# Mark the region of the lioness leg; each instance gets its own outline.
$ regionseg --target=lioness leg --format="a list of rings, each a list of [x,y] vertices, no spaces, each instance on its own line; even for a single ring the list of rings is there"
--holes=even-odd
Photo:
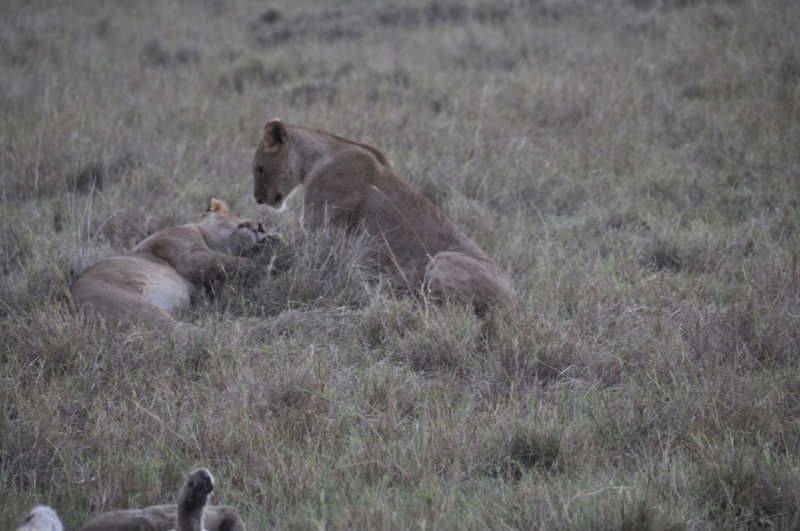
[[[210,472],[203,467],[190,473],[178,499],[178,513],[176,531],[204,531],[203,518],[208,500],[214,489],[214,479]]]
[[[197,250],[185,256],[183,264],[174,266],[179,274],[191,282],[199,285],[208,286],[231,275],[244,275],[248,276],[257,273],[259,269],[255,261],[249,258],[228,255],[210,250]]]
[[[208,506],[207,502],[214,489],[214,478],[206,468],[199,468],[190,473],[179,496],[177,505],[167,505],[153,506],[143,509],[132,509],[99,514],[87,521],[78,531],[244,531],[244,526],[236,510],[228,506]]]
[[[455,302],[472,305],[478,315],[484,315],[490,307],[509,302],[511,292],[509,283],[496,265],[488,260],[474,257],[465,253],[444,251],[437,254],[431,258],[425,273],[425,285],[430,299],[438,304],[449,302]]]
[[[169,505],[153,506],[142,509],[132,509],[108,512],[96,515],[81,526],[77,531],[168,531],[176,529],[178,517],[178,505]],[[206,506],[203,522],[203,526],[206,531],[245,531],[244,525],[236,510],[229,506]]]

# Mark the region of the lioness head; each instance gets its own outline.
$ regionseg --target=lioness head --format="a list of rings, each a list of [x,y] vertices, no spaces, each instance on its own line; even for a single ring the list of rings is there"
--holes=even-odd
[[[223,202],[212,198],[206,212],[198,225],[203,237],[211,250],[226,254],[241,256],[251,251],[260,244],[264,243],[266,237],[264,228],[258,221],[242,218],[229,212],[227,205]]]
[[[253,165],[254,187],[254,195],[257,202],[275,208],[279,208],[283,205],[283,201],[300,182],[299,177],[291,163],[289,146],[290,140],[284,123],[279,119],[275,119],[267,123],[262,133],[262,138],[255,155]]]

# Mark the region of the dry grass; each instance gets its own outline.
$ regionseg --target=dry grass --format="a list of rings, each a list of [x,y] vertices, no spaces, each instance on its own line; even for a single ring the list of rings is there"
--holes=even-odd
[[[549,0],[364,2],[124,1],[110,3],[7,0],[0,7],[0,124],[0,529],[11,529],[35,502],[54,506],[71,529],[95,512],[174,501],[187,469],[207,465],[219,480],[215,502],[237,505],[250,529],[796,529],[800,523],[800,81],[800,4],[775,0]],[[515,313],[483,323],[461,309],[435,312],[389,283],[368,262],[369,243],[328,230],[306,236],[291,220],[254,204],[249,169],[260,127],[274,116],[374,144],[385,152],[397,170],[435,202],[506,270],[520,297]],[[155,230],[195,220],[211,196],[226,200],[234,211],[263,218],[286,235],[276,273],[251,286],[234,282],[183,315],[193,330],[164,337],[142,330],[123,332],[70,316],[65,303],[71,278],[100,258],[124,251]]]

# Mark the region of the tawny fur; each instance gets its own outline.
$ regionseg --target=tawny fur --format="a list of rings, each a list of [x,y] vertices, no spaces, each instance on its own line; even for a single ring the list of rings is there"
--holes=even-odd
[[[264,229],[257,221],[241,218],[229,212],[226,204],[213,198],[200,222],[166,229],[149,236],[125,255],[104,260],[87,269],[72,285],[70,289],[73,304],[76,309],[88,308],[116,324],[143,322],[150,325],[168,329],[175,324],[173,316],[178,310],[188,305],[193,294],[200,288],[237,272],[253,272],[258,268],[253,260],[242,256],[250,252],[265,239]]]
[[[375,147],[355,142],[321,131],[286,124],[276,119],[266,124],[253,161],[254,195],[258,202],[279,208],[293,189],[302,184],[304,196],[302,223],[311,228],[326,223],[351,230],[362,227],[381,244],[378,258],[382,268],[401,278],[415,291],[425,285],[432,300],[441,303],[451,301],[472,305],[479,314],[496,304],[509,302],[512,296],[509,282],[496,264],[431,202],[394,171],[384,155]]]

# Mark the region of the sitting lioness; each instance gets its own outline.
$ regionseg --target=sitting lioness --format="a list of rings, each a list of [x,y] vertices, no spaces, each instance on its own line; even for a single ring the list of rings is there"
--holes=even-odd
[[[495,263],[430,201],[394,171],[385,157],[377,148],[345,139],[325,132],[286,124],[277,118],[266,124],[253,161],[254,195],[257,202],[279,209],[294,187],[303,184],[304,201],[301,221],[305,227],[313,227],[325,223],[349,229],[363,227],[380,245],[378,260],[383,269],[397,275],[416,292],[422,286],[431,300],[440,303],[451,301],[472,305],[478,314],[483,314],[494,304],[510,301],[511,293],[509,282]]]
[[[167,505],[153,506],[142,509],[133,509],[114,511],[99,514],[86,521],[78,531],[170,531],[246,531],[236,509],[228,506],[208,506],[207,502],[214,488],[214,478],[206,468],[199,468],[190,473],[178,499],[178,505]]]
[[[124,255],[103,260],[86,270],[70,287],[72,301],[76,309],[89,308],[116,324],[141,322],[169,329],[175,322],[172,316],[176,311],[188,305],[191,297],[199,288],[237,272],[253,272],[256,268],[254,260],[242,256],[251,252],[267,238],[260,222],[242,218],[230,213],[225,203],[212,199],[200,222],[165,229],[149,236]]]

